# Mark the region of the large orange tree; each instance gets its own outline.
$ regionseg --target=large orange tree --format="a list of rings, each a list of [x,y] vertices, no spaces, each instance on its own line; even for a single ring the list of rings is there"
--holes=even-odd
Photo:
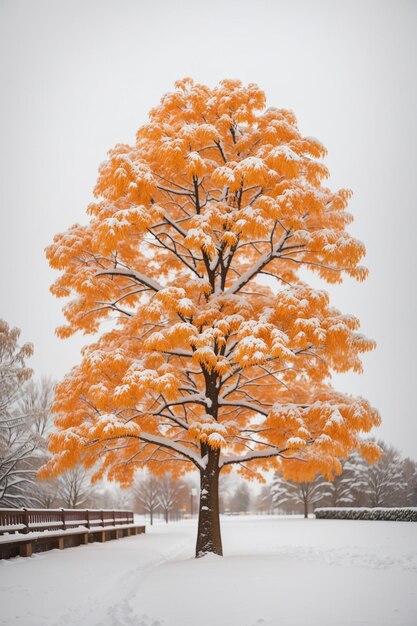
[[[358,449],[369,461],[378,455],[377,447],[359,436],[379,423],[379,416],[366,400],[337,393],[329,384],[330,372],[361,371],[360,354],[373,348],[375,343],[357,332],[359,320],[330,306],[328,293],[310,288],[299,276],[299,268],[307,267],[329,283],[340,282],[345,274],[362,281],[368,272],[360,265],[365,246],[345,231],[352,218],[346,209],[350,193],[346,189],[334,192],[321,184],[329,172],[320,159],[327,152],[319,140],[301,135],[292,111],[265,107],[265,94],[255,85],[227,79],[212,89],[187,79],[177,82],[173,92],[166,94],[137,133],[135,145],[117,145],[100,167],[94,202],[88,208],[89,222],[57,235],[46,251],[51,266],[62,272],[51,290],[58,297],[70,298],[63,310],[68,324],[56,330],[61,338],[80,331],[99,335],[96,343],[84,348],[82,361],[58,384],[54,407],[57,431],[49,439],[53,456],[42,472],[52,476],[79,463],[97,468],[96,476],[129,484],[136,469],[145,466],[157,475],[169,472],[177,477],[190,470],[198,470],[202,479],[196,556],[211,552],[222,554],[218,501],[218,474],[235,466],[250,477],[281,465],[286,476],[307,480],[319,473],[329,476],[340,470],[339,459]]]

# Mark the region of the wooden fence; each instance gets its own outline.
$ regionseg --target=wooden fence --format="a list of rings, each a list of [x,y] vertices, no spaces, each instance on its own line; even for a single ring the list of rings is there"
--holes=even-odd
[[[26,533],[34,531],[57,530],[64,530],[81,527],[92,528],[112,526],[130,524],[134,524],[134,516],[132,511],[110,510],[80,509],[24,509],[0,508],[0,534],[14,532]]]

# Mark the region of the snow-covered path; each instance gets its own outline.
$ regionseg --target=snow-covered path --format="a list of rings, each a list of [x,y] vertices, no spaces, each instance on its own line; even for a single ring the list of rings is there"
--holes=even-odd
[[[0,625],[5,626],[314,626],[416,626],[417,619],[417,524],[408,523],[348,521],[254,517],[250,518],[223,518],[224,557],[193,558],[196,527],[194,522],[155,526],[147,534],[115,541],[36,555],[29,559],[18,558],[0,563]]]
[[[30,558],[18,558],[0,562],[0,626],[16,624],[27,626],[77,626],[141,624],[137,621],[131,622],[125,619],[124,610],[127,600],[136,593],[148,574],[164,562],[186,559],[193,553],[193,534],[187,525],[176,524],[169,527],[170,532],[153,532],[147,528],[147,534],[108,542],[104,544],[96,543],[62,551],[56,550],[34,555]],[[161,525],[160,530],[165,530]]]

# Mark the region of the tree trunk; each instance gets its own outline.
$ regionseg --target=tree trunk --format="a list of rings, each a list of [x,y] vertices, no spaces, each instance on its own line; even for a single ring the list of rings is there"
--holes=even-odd
[[[304,501],[304,518],[308,518],[308,501],[306,498]]]
[[[168,523],[168,518],[169,514],[168,509],[165,509],[165,519],[167,525]]]
[[[218,489],[219,479],[219,469],[218,465],[219,455],[219,450],[210,450],[208,453],[208,460],[207,467],[200,472],[200,497],[199,512],[198,529],[196,549],[196,558],[201,557],[208,553],[213,553],[219,555],[223,554],[220,528],[219,507],[219,493]]]

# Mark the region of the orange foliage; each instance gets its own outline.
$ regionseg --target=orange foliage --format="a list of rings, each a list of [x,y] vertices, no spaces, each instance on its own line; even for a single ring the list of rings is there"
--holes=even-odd
[[[172,472],[176,477],[191,468],[204,469],[208,454],[219,452],[219,466],[228,469],[236,463],[244,473],[281,467],[288,478],[308,480],[320,472],[328,476],[339,470],[339,460],[357,448],[370,462],[378,457],[377,447],[360,437],[379,423],[378,413],[363,399],[336,393],[328,384],[332,372],[361,371],[361,354],[374,348],[374,342],[358,333],[358,320],[331,307],[327,293],[313,289],[299,279],[299,268],[307,267],[329,283],[341,282],[344,274],[363,280],[367,270],[360,265],[366,248],[345,230],[353,217],[346,211],[350,191],[332,191],[321,183],[328,173],[320,159],[327,152],[318,140],[300,135],[293,112],[265,107],[265,94],[255,85],[227,79],[212,89],[184,78],[150,113],[149,122],[138,130],[135,145],[117,145],[100,168],[95,194],[98,200],[88,207],[89,223],[58,235],[46,251],[51,266],[62,272],[51,291],[58,297],[70,297],[63,310],[68,324],[56,331],[63,338],[77,331],[96,334],[104,320],[112,320],[111,329],[84,350],[82,362],[58,385],[54,407],[57,429],[49,443],[54,456],[41,473],[51,476],[81,461],[87,466],[97,465],[97,478],[104,475],[128,485],[136,468],[146,464],[153,473]],[[261,274],[270,275],[271,287],[259,284]]]

